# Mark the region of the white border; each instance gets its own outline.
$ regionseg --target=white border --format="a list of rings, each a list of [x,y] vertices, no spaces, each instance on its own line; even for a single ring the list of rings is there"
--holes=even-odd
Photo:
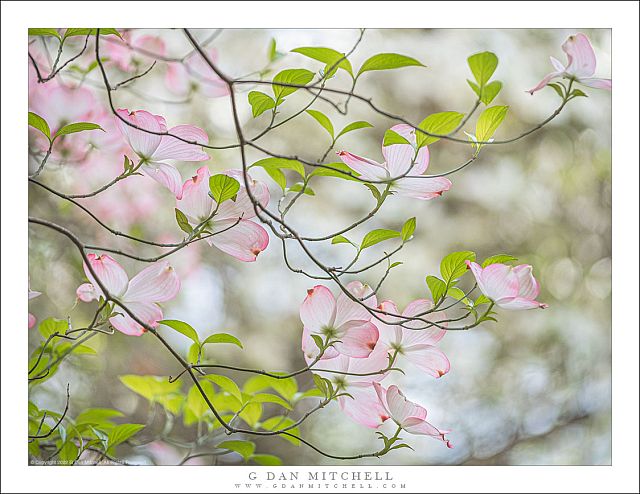
[[[24,382],[24,355],[21,350],[26,302],[27,185],[24,178],[26,139],[26,31],[28,27],[58,26],[233,27],[488,27],[498,28],[539,27],[612,28],[614,90],[613,95],[613,294],[613,379],[613,467],[467,467],[460,473],[449,467],[390,467],[397,479],[407,483],[407,491],[460,492],[638,492],[638,136],[638,2],[211,2],[2,2],[2,151],[1,159],[2,251],[2,491],[31,492],[175,491],[216,492],[235,490],[234,483],[244,481],[252,467],[191,468],[179,471],[161,467],[145,470],[122,467],[87,469],[28,467],[23,449],[26,425],[26,386]],[[286,471],[335,470],[292,467]],[[340,484],[330,490],[343,490]]]

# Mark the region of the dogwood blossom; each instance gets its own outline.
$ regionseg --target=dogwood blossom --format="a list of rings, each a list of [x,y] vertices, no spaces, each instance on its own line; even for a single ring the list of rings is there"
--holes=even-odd
[[[426,421],[427,414],[427,410],[421,406],[409,401],[396,385],[392,385],[386,389],[380,384],[374,381],[373,386],[377,394],[379,400],[388,416],[400,427],[407,432],[411,434],[422,435],[426,435],[444,442],[448,448],[453,448],[452,443],[445,437],[450,431],[438,429]]]
[[[533,88],[528,91],[531,94],[543,88],[553,79],[565,77],[590,87],[611,90],[611,79],[598,78],[594,78],[596,67],[596,57],[592,46],[586,35],[579,33],[569,37],[561,47],[567,56],[567,64],[564,65],[554,57],[550,57],[551,63],[555,70],[547,75]]]
[[[36,324],[37,320],[35,316],[29,312],[28,317],[28,327],[29,329],[33,327]],[[30,300],[37,297],[41,295],[41,292],[31,290],[29,286],[28,293],[28,299]]]
[[[140,272],[130,280],[127,274],[120,264],[108,255],[104,254],[99,255],[90,253],[87,258],[94,272],[109,294],[124,303],[127,307],[136,317],[149,326],[154,327],[163,317],[162,309],[157,304],[173,299],[177,294],[180,288],[180,281],[174,270],[167,261],[155,262]],[[119,313],[110,317],[109,322],[116,329],[127,335],[138,336],[142,335],[146,329],[120,308],[116,307],[115,311]],[[83,267],[89,282],[81,285],[77,290],[77,297],[84,302],[89,302],[105,296],[102,290],[85,263]]]
[[[199,54],[192,54],[183,63],[175,62],[168,62],[165,77],[165,82],[168,89],[177,95],[186,96],[193,90],[198,92],[208,97],[214,98],[229,95],[229,90],[228,85],[213,72],[210,67]],[[207,54],[212,63],[217,63],[218,56],[216,48],[211,48]]]
[[[427,146],[421,147],[417,154],[415,148],[416,144],[415,129],[408,125],[400,124],[390,129],[405,138],[411,144],[393,144],[382,147],[382,153],[386,161],[382,163],[344,151],[337,152],[341,160],[357,173],[365,180],[387,180],[397,177],[402,177],[394,180],[390,190],[400,195],[423,200],[428,200],[441,196],[443,192],[448,191],[452,184],[446,177],[427,178],[423,176],[429,165],[429,151]]]
[[[211,175],[207,167],[200,167],[194,176],[183,184],[177,206],[187,217],[190,223],[194,226],[206,221],[207,227],[214,235],[205,238],[205,242],[242,261],[249,262],[255,261],[258,255],[267,248],[269,241],[268,233],[262,226],[250,219],[257,215],[247,192],[241,170],[229,170],[224,173],[234,178],[241,184],[235,200],[228,200],[218,206],[215,216],[211,217],[212,213],[216,208],[216,204],[209,194],[209,179]],[[249,177],[250,191],[260,204],[266,206],[269,201],[269,191],[266,185]]]
[[[193,161],[203,161],[209,159],[208,154],[204,152],[200,146],[188,143],[169,135],[157,135],[168,132],[165,118],[143,110],[131,111],[124,109],[118,109],[117,114],[121,117],[116,120],[120,130],[132,149],[138,156],[142,162],[141,171],[167,188],[179,199],[182,194],[182,178],[178,170],[172,165],[164,162],[168,160]],[[192,142],[206,143],[209,139],[205,131],[193,125],[178,125],[168,130],[169,133]],[[130,126],[121,120],[129,122]]]
[[[539,284],[532,274],[532,266],[528,265],[511,266],[499,263],[491,264],[484,268],[474,262],[466,261],[467,266],[472,272],[482,293],[494,302],[498,307],[508,310],[517,310],[539,308],[548,308],[547,304],[541,303],[535,300],[541,290]]]

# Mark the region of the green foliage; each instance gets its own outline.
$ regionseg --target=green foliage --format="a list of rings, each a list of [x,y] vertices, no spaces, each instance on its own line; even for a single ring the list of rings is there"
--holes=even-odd
[[[240,183],[234,178],[224,174],[218,174],[209,178],[209,186],[211,194],[214,199],[219,205],[230,199],[234,199],[239,191],[240,189]]]
[[[357,76],[358,77],[362,74],[368,71],[383,70],[388,70],[411,66],[418,66],[425,67],[422,63],[411,57],[393,53],[381,53],[371,57],[365,61],[359,70]]]
[[[288,188],[287,192],[295,192],[293,193],[301,192],[307,195],[311,196],[315,196],[315,194],[314,190],[309,187],[306,183],[302,182],[297,182],[289,188]]]
[[[476,82],[466,80],[483,104],[489,105],[498,94],[502,88],[502,83],[498,81],[489,82],[497,67],[498,63],[498,57],[493,53],[488,51],[475,54],[468,58],[468,63]]]
[[[120,381],[128,388],[134,392],[140,395],[152,403],[158,403],[175,415],[179,414],[182,405],[183,399],[181,392],[181,385],[179,381],[171,382],[164,376],[138,375],[124,375],[119,377]]]
[[[256,375],[246,381],[243,387],[243,392],[250,394],[254,394],[270,388],[276,391],[286,400],[291,401],[294,397],[298,389],[297,381],[292,377],[284,379],[280,379],[268,376],[260,375]]]
[[[28,28],[28,36],[34,36],[55,37],[60,40],[62,39],[60,35],[56,29],[52,28]]]
[[[402,228],[401,232],[401,236],[403,243],[409,240],[413,234],[416,228],[416,218],[412,217],[405,222]]]
[[[111,419],[124,416],[124,414],[118,410],[105,408],[89,408],[84,410],[76,416],[75,421],[78,426],[83,424],[110,428],[114,425]]]
[[[209,336],[202,342],[202,345],[209,344],[215,344],[224,343],[233,344],[237,346],[242,349],[243,346],[240,340],[234,336],[227,333],[217,333]]]
[[[303,165],[299,161],[281,158],[272,157],[259,160],[251,165],[250,168],[255,167],[262,167],[273,180],[282,188],[283,192],[286,188],[287,184],[286,178],[282,170],[285,169],[292,170],[299,174],[303,178],[305,178],[306,172]]]
[[[457,128],[464,116],[463,114],[456,112],[450,111],[448,112],[441,112],[432,114],[428,116],[419,124],[418,128],[421,129],[430,134],[435,134],[444,135],[448,134]],[[429,145],[441,139],[438,137],[433,137],[421,132],[416,131],[416,142],[418,148]]]
[[[32,112],[28,112],[28,125],[34,128],[42,133],[51,142],[51,136],[50,129],[46,121],[40,116]]]
[[[320,176],[340,178],[345,180],[356,181],[360,182],[355,178],[359,175],[345,164],[341,162],[328,163],[330,164],[324,165],[328,168],[322,167],[316,167],[309,175],[309,177],[316,176]]]
[[[274,76],[273,81],[275,83],[285,84],[284,86],[273,84],[272,88],[275,98],[276,106],[283,102],[285,97],[295,92],[300,88],[295,86],[304,86],[311,82],[314,76],[313,72],[305,69],[285,69]],[[286,86],[287,83],[293,86]]]
[[[266,111],[275,108],[276,104],[275,100],[266,94],[259,91],[251,91],[248,95],[248,101],[252,108],[252,112],[254,119]]]
[[[440,269],[443,280],[448,284],[463,275],[467,271],[466,260],[475,261],[475,253],[471,251],[461,251],[459,252],[454,252],[444,257],[441,262]]]
[[[49,338],[52,334],[60,334],[64,335],[68,327],[68,321],[52,318],[47,318],[40,323],[38,327],[39,332],[45,339]]]
[[[332,139],[334,138],[334,128],[332,123],[328,117],[320,111],[314,110],[307,110],[306,113],[313,117],[324,129],[328,132]]]
[[[505,118],[508,110],[508,106],[494,106],[485,109],[478,119],[476,125],[476,132],[475,137],[480,142],[487,142],[493,135]],[[477,147],[479,150],[482,145],[478,143]]]
[[[283,429],[291,427],[295,422],[291,418],[284,416],[274,416],[264,421],[260,425],[263,429],[271,431],[283,430]],[[286,435],[282,434],[278,436],[297,446],[301,445],[299,439]],[[293,427],[285,431],[297,436],[300,434],[299,427]]]
[[[342,136],[350,132],[361,129],[366,128],[370,128],[374,126],[368,122],[364,121],[357,121],[349,124],[344,127],[338,134],[335,138],[336,141]]]
[[[116,426],[110,431],[108,435],[108,439],[107,443],[108,451],[113,452],[115,447],[120,444],[126,441],[136,434],[146,426],[143,424],[122,424]]]
[[[329,69],[330,68],[335,65],[340,60],[336,68],[344,70],[353,78],[353,70],[351,64],[348,59],[344,58],[345,54],[339,52],[333,49],[324,47],[300,47],[290,51],[298,53],[307,57],[325,63]]]
[[[64,35],[64,39],[75,36],[80,36],[95,35],[97,31],[95,28],[67,28]],[[122,39],[122,35],[114,28],[100,28],[100,36],[114,35]]]
[[[212,374],[209,374],[203,377],[219,386],[223,390],[230,394],[236,398],[241,402],[244,401],[243,398],[242,393],[236,383],[230,378],[225,376]]]
[[[278,405],[288,410],[292,410],[294,408],[287,401],[280,397],[280,396],[268,393],[258,393],[251,396],[246,400],[247,402],[264,403],[273,403]]]
[[[426,277],[426,282],[429,288],[432,295],[432,299],[434,303],[438,303],[438,302],[445,294],[447,290],[447,286],[446,283],[437,277],[430,275]]]
[[[175,330],[186,336],[187,338],[191,339],[194,343],[199,344],[199,337],[197,331],[193,327],[186,323],[182,321],[176,320],[160,320],[159,323],[160,324],[170,327]]]
[[[391,129],[385,131],[383,142],[384,147],[397,144],[406,145],[411,145],[411,143],[405,138]]]
[[[105,132],[103,128],[99,125],[94,123],[86,122],[79,122],[66,125],[57,131],[53,139],[66,135],[89,130],[100,130]]]
[[[282,460],[278,457],[274,455],[266,454],[253,454],[250,459],[256,463],[262,466],[278,466],[282,465]]]
[[[394,230],[384,229],[376,229],[366,234],[362,241],[360,246],[360,250],[363,250],[376,244],[381,242],[392,238],[396,238],[401,236],[400,232]]]
[[[227,449],[235,452],[239,454],[243,457],[245,461],[248,461],[255,451],[256,447],[255,443],[250,441],[232,440],[228,440],[218,444],[216,447],[222,449]]]
[[[193,230],[185,214],[177,208],[175,208],[175,215],[176,221],[181,230],[188,234],[192,234]]]
[[[517,261],[516,257],[506,254],[499,254],[488,257],[482,263],[483,268],[488,266],[492,264],[498,263],[505,264],[510,262]]]

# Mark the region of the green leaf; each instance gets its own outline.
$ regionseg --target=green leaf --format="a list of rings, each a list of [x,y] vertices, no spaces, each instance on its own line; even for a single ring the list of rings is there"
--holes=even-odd
[[[290,51],[301,54],[307,57],[324,63],[330,67],[336,64],[337,60],[341,60],[337,67],[338,69],[342,69],[349,73],[353,78],[353,70],[351,64],[348,59],[344,58],[344,54],[330,48],[320,47],[299,47]]]
[[[548,83],[547,86],[553,88],[560,97],[562,99],[564,99],[565,95],[565,88],[559,84],[555,83]]]
[[[105,132],[100,125],[94,123],[86,122],[79,122],[66,125],[57,131],[53,139],[66,135],[80,132],[90,130],[101,130]]]
[[[482,293],[474,302],[474,306],[476,306],[486,304],[490,304],[491,302],[491,300],[483,294]]]
[[[277,51],[276,42],[275,38],[271,38],[268,47],[267,55],[270,62],[272,62],[279,58],[279,54]]]
[[[482,88],[480,99],[485,105],[489,105],[502,89],[502,82],[498,81],[493,81]]]
[[[356,179],[359,174],[354,171],[345,164],[341,162],[335,162],[324,165],[330,168],[320,167],[316,167],[308,176],[320,176],[340,178],[345,180],[356,181],[360,181]]]
[[[292,410],[292,406],[289,403],[279,396],[273,394],[265,393],[259,393],[254,395],[248,400],[249,402],[264,403],[272,403],[277,404],[284,408],[288,410]]]
[[[446,290],[446,286],[445,282],[434,276],[430,275],[426,277],[426,282],[429,288],[432,295],[433,302],[436,303],[445,295]]]
[[[233,451],[239,454],[243,457],[245,461],[249,459],[253,454],[256,448],[255,443],[249,441],[233,440],[224,441],[216,446],[217,448],[226,449]]]
[[[109,431],[107,445],[109,449],[111,449],[120,444],[124,442],[136,434],[146,426],[143,424],[122,424],[116,426]]]
[[[294,171],[304,178],[306,173],[303,165],[300,161],[281,158],[273,158],[268,158],[262,159],[252,164],[250,167],[262,167],[267,173],[282,189],[284,191],[286,187],[286,178],[281,169],[289,169]]]
[[[266,454],[259,454],[257,455],[253,454],[250,459],[262,466],[282,466],[282,460],[278,457],[274,455]]]
[[[505,264],[510,262],[517,261],[516,257],[506,254],[499,254],[488,257],[482,263],[482,267],[484,268],[492,264],[498,263]]]
[[[472,55],[467,60],[470,68],[478,84],[482,88],[487,83],[495,71],[498,64],[498,58],[494,53],[486,51]]]
[[[446,112],[441,112],[432,114],[428,116],[419,124],[418,128],[423,130],[428,133],[433,134],[445,135],[456,129],[464,117],[464,114],[451,111]],[[418,148],[429,145],[441,139],[438,137],[433,137],[421,132],[416,131],[416,140]]]
[[[469,85],[476,95],[480,98],[482,94],[482,91],[480,87],[475,83],[467,79],[467,81]]]
[[[303,182],[297,182],[297,183],[291,186],[288,190],[288,192],[300,192],[302,191],[305,195],[314,196],[315,196],[315,193],[313,189],[312,189],[307,185]]]
[[[209,336],[203,341],[202,345],[209,344],[226,343],[233,344],[237,346],[242,349],[243,346],[239,339],[234,336],[227,333],[217,333]]]
[[[201,345],[198,343],[192,343],[189,348],[187,355],[187,360],[189,364],[195,365],[199,363],[201,355]]]
[[[457,252],[454,252],[444,257],[442,261],[441,260],[440,271],[443,279],[447,284],[463,275],[467,271],[466,260],[475,261],[475,253],[471,251],[461,251]]]
[[[349,124],[342,129],[335,138],[335,140],[348,133],[357,130],[364,128],[370,128],[374,126],[368,122],[364,121],[357,121]]]
[[[334,134],[334,129],[333,125],[328,117],[321,112],[316,110],[307,110],[306,112],[316,120],[330,135],[333,140]]]
[[[68,321],[53,318],[49,318],[42,321],[39,326],[38,329],[41,335],[46,339],[50,337],[51,335],[56,333],[61,334],[65,334],[68,327]]]
[[[84,410],[76,416],[75,421],[78,424],[87,424],[99,426],[104,425],[112,425],[111,419],[114,418],[123,416],[123,413],[117,410],[106,408],[90,408]]]
[[[579,89],[574,89],[570,94],[569,96],[572,98],[579,97],[588,97],[586,93]]]
[[[86,355],[97,355],[97,351],[91,347],[86,345],[78,345],[73,349],[73,353],[75,354]]]
[[[363,185],[367,187],[370,191],[373,196],[376,200],[378,204],[380,204],[382,200],[382,196],[380,192],[376,186],[372,184],[363,181]]]
[[[209,374],[205,376],[205,378],[219,386],[223,390],[227,392],[242,402],[243,400],[242,393],[236,383],[231,379],[225,376],[212,374]]]
[[[190,339],[195,343],[198,344],[200,343],[197,331],[193,327],[186,323],[182,321],[176,320],[160,320],[159,323],[160,324],[170,327],[176,331],[184,335]]]
[[[284,84],[290,84],[298,86],[304,86],[311,82],[314,76],[314,73],[305,69],[286,69],[276,74],[272,82]],[[276,105],[279,105],[283,101],[285,97],[295,92],[301,88],[295,87],[272,85],[272,89],[276,100]]]
[[[272,109],[276,106],[276,102],[268,95],[258,91],[251,91],[248,95],[248,100],[252,108],[252,112],[254,119],[266,111]]]
[[[374,245],[378,243],[392,238],[396,238],[401,236],[401,233],[397,231],[386,229],[376,229],[366,234],[361,243],[360,250],[363,250]]]
[[[268,388],[271,388],[278,392],[282,397],[289,401],[293,399],[298,387],[296,380],[292,377],[284,379],[280,379],[268,376],[257,375],[259,376],[254,376],[246,381],[243,387],[243,391],[249,394],[253,394]]]
[[[234,198],[240,190],[240,183],[234,178],[224,174],[218,174],[209,178],[209,188],[214,199],[219,205],[230,199]]]
[[[193,230],[185,214],[180,211],[179,209],[175,208],[175,213],[176,221],[181,230],[188,234],[192,234]]]
[[[391,129],[385,131],[383,142],[384,147],[397,144],[406,145],[411,145],[411,143],[405,138]]]
[[[407,220],[404,224],[401,231],[401,236],[403,243],[410,239],[414,232],[416,227],[416,218],[414,217]]]
[[[69,440],[64,443],[58,454],[58,457],[62,465],[69,466],[78,458],[79,452],[78,447],[71,441]]]
[[[29,36],[36,36],[55,37],[61,40],[61,37],[57,30],[53,28],[29,28],[28,31]]]
[[[352,242],[348,239],[342,235],[337,235],[333,237],[331,243],[334,244],[348,243],[353,245],[353,242]]]
[[[425,67],[422,63],[411,57],[393,53],[381,53],[371,57],[365,61],[358,72],[358,76],[367,71],[382,70],[388,70],[411,66],[420,66]]]
[[[65,39],[69,37],[76,36],[96,35],[96,28],[68,28],[65,32],[64,37]],[[103,36],[109,35],[113,35],[117,36],[122,39],[122,35],[114,28],[100,28],[100,35]]]
[[[134,375],[124,375],[119,377],[120,380],[126,387],[150,401],[157,401],[160,397],[180,392],[181,384],[179,381],[169,382],[166,376]]]
[[[262,415],[263,409],[262,405],[259,403],[249,403],[244,407],[243,411],[239,413],[240,418],[253,428],[257,425]]]
[[[476,137],[479,142],[487,141],[491,138],[506,116],[508,110],[508,106],[494,106],[486,109],[480,116],[476,124]]]
[[[283,416],[276,416],[268,419],[264,421],[261,425],[263,429],[271,431],[280,430],[287,428],[294,424],[294,422],[291,418]],[[278,436],[288,441],[297,446],[300,446],[300,441],[296,438],[295,438],[282,434]],[[297,436],[300,432],[298,427],[294,427],[286,431]]]
[[[198,387],[194,384],[190,389],[187,395],[184,417],[184,421],[185,425],[191,425],[202,420],[209,409],[208,405],[204,399]],[[208,397],[214,396],[213,384],[208,381],[201,381],[200,385]]]
[[[51,141],[50,129],[47,123],[43,118],[36,114],[32,112],[28,112],[28,125],[38,130],[43,134]]]
[[[458,300],[462,301],[465,305],[469,306],[470,305],[470,301],[467,297],[464,291],[457,287],[453,286],[451,286],[447,291],[447,295]]]

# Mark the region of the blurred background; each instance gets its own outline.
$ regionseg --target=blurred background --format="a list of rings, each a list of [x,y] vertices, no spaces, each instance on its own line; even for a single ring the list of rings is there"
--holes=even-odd
[[[584,465],[611,463],[611,100],[607,91],[583,88],[589,97],[572,100],[559,117],[532,135],[509,145],[487,146],[473,165],[450,177],[454,185],[442,198],[425,202],[392,196],[373,220],[348,236],[357,240],[373,228],[400,228],[407,217],[417,217],[416,237],[393,259],[405,263],[391,271],[378,299],[392,299],[401,307],[428,294],[424,276],[438,273],[440,258],[455,250],[474,250],[481,259],[504,251],[533,266],[549,310],[499,313],[499,323],[486,324],[467,332],[449,332],[440,344],[453,365],[451,371],[439,381],[419,373],[389,377],[384,384],[398,383],[409,399],[427,407],[432,424],[451,431],[452,450],[426,437],[406,437],[415,451],[400,449],[380,459],[352,463],[379,465]],[[544,120],[559,105],[558,95],[549,87],[532,96],[525,92],[552,70],[548,56],[566,61],[560,47],[568,35],[582,31],[592,40],[598,62],[597,76],[610,77],[610,34],[609,30],[416,30],[368,30],[350,59],[355,68],[374,53],[395,52],[415,57],[427,66],[368,73],[359,78],[356,92],[371,98],[378,106],[416,123],[435,111],[469,111],[476,98],[465,80],[472,77],[466,62],[468,55],[489,49],[501,60],[493,78],[503,82],[503,90],[492,104],[509,105],[509,114],[495,138],[512,137]],[[223,330],[242,339],[245,351],[227,344],[208,351],[208,357],[219,363],[286,371],[303,367],[299,306],[314,281],[288,271],[283,263],[281,244],[275,237],[256,263],[242,263],[200,242],[171,256],[183,286],[178,298],[164,305],[164,316],[189,322],[203,336]],[[42,408],[63,409],[66,382],[72,385],[71,416],[88,407],[113,407],[125,412],[128,422],[147,423],[148,403],[121,384],[117,377],[124,374],[175,375],[179,370],[173,358],[151,337],[133,338],[117,333],[93,338],[90,343],[99,355],[70,357],[53,378],[30,389],[30,399]],[[119,175],[126,146],[109,115],[98,69],[85,74],[68,69],[50,83],[76,89],[62,97],[34,83],[30,92],[30,109],[50,119],[78,110],[78,117],[101,123],[106,130],[87,151],[63,150],[54,155],[39,179],[66,193],[85,193]],[[236,78],[268,68],[267,79],[282,69],[304,67],[316,72],[324,65],[289,51],[300,46],[326,46],[347,53],[358,39],[359,30],[196,30],[195,36],[217,50],[219,67]],[[37,319],[70,317],[76,327],[90,322],[92,306],[76,302],[75,290],[84,280],[80,261],[66,240],[41,228],[29,227],[29,271],[31,288],[44,294],[28,304]],[[149,74],[114,93],[116,107],[147,110],[165,116],[170,126],[189,122],[206,129],[212,144],[232,144],[235,138],[228,97],[180,94],[165,85],[166,66],[161,59]],[[178,241],[183,237],[175,224],[173,196],[147,177],[135,176],[84,204],[114,228],[161,241]],[[288,218],[302,233],[322,235],[350,224],[374,206],[370,192],[360,184],[329,178],[314,182],[315,197],[303,196]],[[302,436],[328,451],[345,455],[376,450],[380,445],[374,432],[353,422],[334,404],[304,422]],[[30,185],[30,214],[65,224],[84,241],[150,256],[159,251],[111,237],[79,210]],[[328,115],[338,130],[351,121],[366,120],[375,126],[343,136],[336,147],[381,161],[380,142],[392,122],[354,99],[346,117],[321,100],[312,106]],[[317,161],[331,144],[325,131],[306,114],[261,138],[259,144],[275,152]],[[305,447],[294,447],[280,438],[254,439],[260,452],[276,453],[288,465],[336,464]],[[125,460],[141,464],[170,464],[181,460],[183,450],[157,440],[146,446],[123,448]],[[471,156],[469,145],[440,141],[431,146],[430,174],[455,168]],[[129,30],[130,40],[157,36],[167,56],[182,57],[191,47],[179,30]],[[145,69],[154,61],[142,54],[118,64],[115,54],[106,66],[113,84]],[[268,124],[268,112],[253,120],[245,92],[259,88],[243,85],[238,99],[247,135],[255,135]],[[213,172],[240,167],[238,150],[208,151],[212,160],[204,162]],[[347,245],[314,244],[314,252],[329,264],[342,265],[351,253]],[[312,96],[300,90],[286,99],[281,119],[303,107]],[[58,45],[37,39],[29,46],[45,66]],[[187,354],[188,340],[167,328],[165,334],[174,347]],[[274,210],[280,189],[259,169],[252,174],[270,185]],[[178,426],[172,433],[177,440],[193,441],[195,429]],[[379,266],[358,279],[375,285],[385,269]],[[312,269],[304,255],[291,247],[292,264]],[[351,80],[341,70],[330,84],[348,90]],[[93,39],[76,65],[87,68],[93,57]],[[269,65],[268,51],[271,38],[284,56]],[[132,276],[145,266],[124,258],[118,259]],[[179,163],[183,179],[192,175],[199,164]],[[30,352],[43,339],[34,328],[29,333]],[[84,40],[79,38],[67,47],[70,55],[78,51]],[[309,374],[299,377],[301,390],[313,385]],[[141,434],[151,437],[161,425],[151,423]],[[382,246],[362,261],[363,265],[381,254]],[[108,57],[112,41],[100,42]],[[266,157],[250,150],[249,161]],[[473,117],[464,130],[474,132]]]

